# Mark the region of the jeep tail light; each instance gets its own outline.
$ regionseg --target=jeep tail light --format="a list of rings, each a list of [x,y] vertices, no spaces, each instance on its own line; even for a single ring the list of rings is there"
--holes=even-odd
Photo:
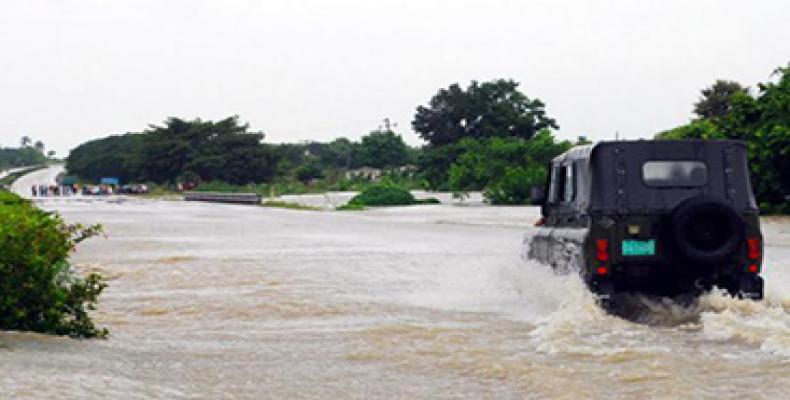
[[[608,243],[608,239],[596,239],[596,256],[597,260],[603,262],[609,260]]]
[[[760,240],[759,238],[747,238],[747,257],[752,260],[758,260],[761,255]]]
[[[758,264],[750,264],[749,266],[748,264],[747,271],[750,273],[755,273],[755,274],[760,272],[760,268]]]
[[[601,266],[599,266],[596,271],[598,275],[602,276],[607,275],[609,271],[607,267],[603,265]]]

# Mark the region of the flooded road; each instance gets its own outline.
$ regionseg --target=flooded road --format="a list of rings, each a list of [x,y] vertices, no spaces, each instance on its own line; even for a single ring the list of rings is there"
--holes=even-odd
[[[528,399],[535,398],[790,398],[790,219],[764,220],[766,300],[758,303],[735,300],[716,294],[704,297],[698,307],[687,309],[657,304],[647,323],[628,322],[602,313],[576,276],[553,276],[547,268],[521,259],[521,241],[539,213],[536,208],[438,205],[353,212],[295,211],[257,207],[129,199],[74,199],[46,199],[40,206],[60,212],[69,222],[104,223],[107,235],[81,244],[74,259],[81,269],[101,271],[110,281],[96,315],[97,323],[112,330],[109,340],[84,341],[13,332],[0,332],[0,397],[27,398],[317,398],[321,399],[418,398]]]

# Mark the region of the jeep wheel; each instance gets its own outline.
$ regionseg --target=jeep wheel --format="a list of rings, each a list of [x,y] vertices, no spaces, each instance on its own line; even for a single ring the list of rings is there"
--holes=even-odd
[[[704,264],[715,264],[725,262],[742,246],[744,231],[742,218],[731,206],[720,201],[702,197],[697,197],[681,203],[674,211],[671,218],[673,238],[676,249],[687,259],[694,262]]]

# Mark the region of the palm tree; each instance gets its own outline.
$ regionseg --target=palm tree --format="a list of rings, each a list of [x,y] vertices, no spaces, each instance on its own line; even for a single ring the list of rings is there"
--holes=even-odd
[[[32,140],[29,136],[25,135],[23,135],[20,141],[21,147],[26,147],[30,145],[32,141]]]

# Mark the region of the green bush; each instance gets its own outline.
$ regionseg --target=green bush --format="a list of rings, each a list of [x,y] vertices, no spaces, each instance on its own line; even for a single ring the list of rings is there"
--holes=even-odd
[[[491,204],[498,205],[521,205],[530,203],[530,189],[535,186],[542,186],[546,178],[546,174],[545,169],[541,166],[526,168],[520,166],[516,167],[507,167],[503,175],[486,188],[484,192],[484,196]]]
[[[455,192],[461,194],[482,189],[485,199],[493,204],[502,204],[517,205],[530,203],[529,192],[533,186],[544,186],[547,173],[546,165],[556,156],[572,147],[569,141],[557,141],[551,132],[544,129],[528,140],[516,138],[463,139],[457,145],[464,149],[450,167],[448,181],[450,189]]]
[[[384,183],[367,188],[353,198],[348,204],[358,206],[386,206],[409,205],[415,204],[416,200],[409,191],[401,187],[395,185]]]
[[[90,274],[84,278],[77,275],[70,266],[68,258],[78,243],[100,232],[100,226],[66,225],[57,215],[40,210],[31,204],[8,192],[0,192],[0,283],[0,329],[29,331],[86,338],[107,337],[107,329],[97,329],[87,312],[93,310],[100,294],[106,286],[99,274]]]

